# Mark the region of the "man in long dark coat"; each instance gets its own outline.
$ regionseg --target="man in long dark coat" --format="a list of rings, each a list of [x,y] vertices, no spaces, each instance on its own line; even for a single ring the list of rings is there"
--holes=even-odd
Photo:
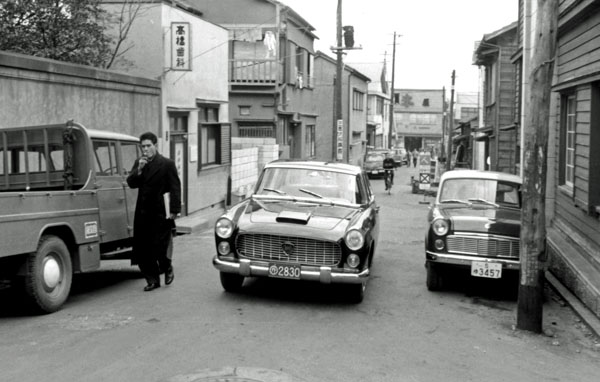
[[[139,189],[137,198],[134,222],[134,234],[133,255],[147,281],[144,291],[149,291],[160,287],[160,273],[165,272],[165,284],[170,284],[174,278],[172,263],[167,254],[168,247],[172,238],[172,230],[175,226],[174,219],[181,210],[181,184],[174,161],[161,155],[157,151],[157,138],[155,134],[148,132],[140,135],[140,140],[143,156],[135,161],[127,182],[130,187]],[[165,199],[169,200],[167,209]],[[168,192],[168,199],[164,196]]]

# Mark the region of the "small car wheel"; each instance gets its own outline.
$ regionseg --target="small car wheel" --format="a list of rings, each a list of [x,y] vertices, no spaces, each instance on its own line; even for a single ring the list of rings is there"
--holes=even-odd
[[[349,298],[352,303],[360,303],[363,301],[365,292],[366,290],[366,282],[361,283],[349,285]]]
[[[244,277],[236,274],[223,272],[220,272],[220,280],[223,288],[228,292],[237,292],[241,290],[244,279]]]
[[[441,289],[443,281],[441,273],[439,267],[431,262],[427,262],[426,265],[427,273],[426,284],[429,291],[437,291]]]

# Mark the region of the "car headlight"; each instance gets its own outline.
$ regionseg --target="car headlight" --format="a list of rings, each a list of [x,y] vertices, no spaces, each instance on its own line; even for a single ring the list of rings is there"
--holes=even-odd
[[[354,251],[358,250],[363,247],[364,241],[364,237],[362,233],[360,231],[356,230],[351,230],[347,232],[345,236],[345,240],[346,244],[349,249]]]
[[[435,234],[439,236],[443,236],[447,234],[449,230],[449,222],[443,219],[438,219],[432,222],[432,228]]]
[[[233,230],[233,225],[232,221],[227,218],[219,218],[216,223],[215,226],[215,231],[216,235],[220,237],[225,239],[229,238],[232,234]]]

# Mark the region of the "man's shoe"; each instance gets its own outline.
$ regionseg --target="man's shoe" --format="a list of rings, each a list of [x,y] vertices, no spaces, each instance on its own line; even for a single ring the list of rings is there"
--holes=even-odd
[[[174,279],[174,275],[173,268],[171,265],[165,272],[165,283],[166,285],[170,285],[173,281]]]
[[[145,286],[143,290],[146,291],[151,291],[155,289],[160,288],[160,283],[149,283],[149,284]]]

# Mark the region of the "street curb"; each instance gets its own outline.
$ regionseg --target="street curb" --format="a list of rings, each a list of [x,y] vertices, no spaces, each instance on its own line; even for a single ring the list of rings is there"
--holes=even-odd
[[[598,337],[600,337],[600,319],[594,314],[574,295],[555,277],[550,272],[546,271],[545,274],[545,278],[556,292],[560,295],[594,333]]]

